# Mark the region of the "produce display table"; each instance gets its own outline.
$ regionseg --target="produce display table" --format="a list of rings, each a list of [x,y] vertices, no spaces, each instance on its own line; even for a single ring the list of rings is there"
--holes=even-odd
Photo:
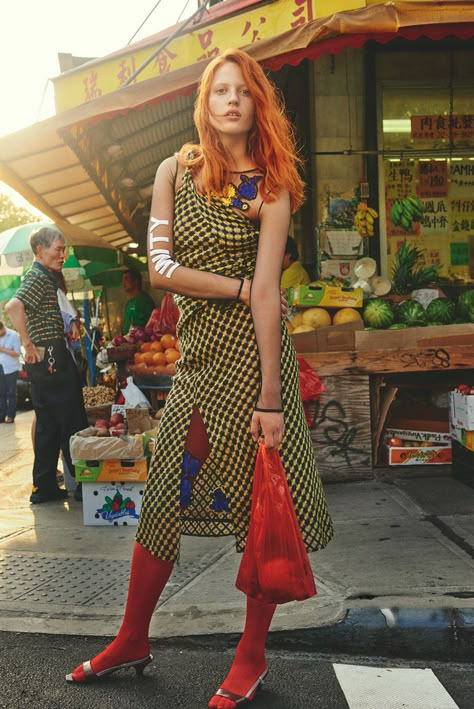
[[[380,331],[355,330],[346,341],[353,344],[350,349],[315,351],[305,348],[311,341],[306,332],[292,337],[297,353],[309,363],[321,378],[326,388],[319,401],[310,404],[310,428],[322,477],[327,480],[350,480],[375,477],[374,465],[378,462],[378,448],[389,406],[394,397],[393,388],[385,394],[383,388],[385,375],[434,372],[437,381],[441,384],[456,373],[474,371],[474,324],[465,324]],[[318,342],[325,342],[320,332]]]

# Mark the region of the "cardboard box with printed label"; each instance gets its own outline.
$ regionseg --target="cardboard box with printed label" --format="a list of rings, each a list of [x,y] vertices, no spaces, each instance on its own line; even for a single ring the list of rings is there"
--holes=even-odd
[[[293,286],[288,289],[288,304],[291,306],[296,305],[306,307],[316,306],[338,308],[346,307],[359,308],[363,307],[363,297],[364,293],[362,288],[343,288],[338,286],[334,286],[315,284],[303,285]]]
[[[450,409],[450,421],[455,426],[469,431],[474,430],[474,394],[466,395],[459,391],[455,390],[449,393]]]
[[[93,482],[97,481],[104,482],[118,481],[122,482],[126,481],[141,482],[146,480],[148,470],[149,458],[144,457],[137,460],[78,460],[75,464],[75,477],[78,482]]]
[[[140,515],[144,487],[144,483],[118,483],[96,482],[84,484],[82,489],[83,495],[83,517],[84,525],[101,526],[136,526]]]
[[[452,450],[451,446],[447,446],[407,447],[390,446],[384,443],[384,454],[386,462],[390,465],[408,465],[449,464],[452,460]]]

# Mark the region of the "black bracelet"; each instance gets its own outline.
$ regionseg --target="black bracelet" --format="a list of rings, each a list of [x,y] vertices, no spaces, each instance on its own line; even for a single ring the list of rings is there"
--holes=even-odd
[[[240,296],[243,288],[244,282],[245,279],[243,277],[239,277],[240,282],[240,286],[237,294],[235,298],[236,301],[240,300]]]
[[[280,408],[263,408],[256,406],[254,408],[255,411],[262,412],[266,412],[283,413],[283,410]]]

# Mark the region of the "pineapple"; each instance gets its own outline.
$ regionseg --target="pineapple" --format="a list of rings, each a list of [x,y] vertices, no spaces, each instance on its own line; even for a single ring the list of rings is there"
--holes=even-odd
[[[395,255],[395,263],[392,270],[392,292],[401,295],[407,295],[416,289],[429,287],[438,285],[440,278],[438,271],[440,267],[437,265],[425,266],[419,265],[423,258],[423,251],[414,246],[409,245],[405,240]]]

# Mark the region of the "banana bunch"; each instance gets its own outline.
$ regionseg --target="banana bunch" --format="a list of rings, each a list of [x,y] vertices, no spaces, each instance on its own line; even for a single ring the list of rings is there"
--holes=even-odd
[[[405,231],[409,231],[414,222],[420,222],[422,219],[424,208],[422,201],[415,195],[409,195],[405,198],[395,200],[391,208],[390,215],[390,219],[393,224],[397,226],[401,226]]]
[[[378,213],[374,209],[369,207],[365,202],[360,202],[357,207],[357,210],[354,216],[354,225],[358,233],[362,236],[372,236],[374,233],[374,222],[377,217],[378,219]]]

